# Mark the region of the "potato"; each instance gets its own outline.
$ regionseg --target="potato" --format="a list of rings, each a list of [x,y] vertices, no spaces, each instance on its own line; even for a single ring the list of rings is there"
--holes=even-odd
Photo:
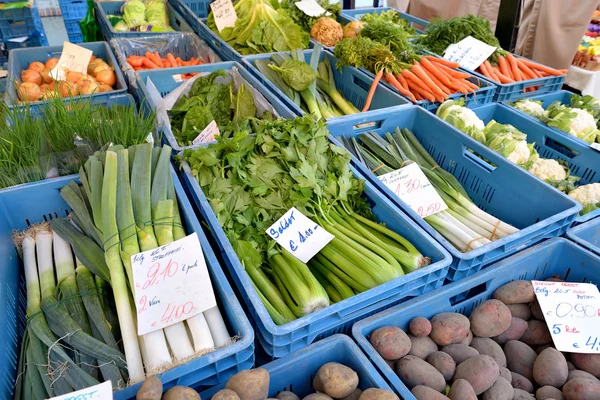
[[[439,351],[431,354],[427,357],[426,361],[437,369],[444,377],[446,381],[451,380],[455,372],[456,366],[455,362],[450,355],[444,352]]]
[[[409,335],[411,342],[411,348],[408,355],[412,355],[420,358],[424,360],[432,353],[438,351],[438,347],[436,343],[428,336],[422,337],[417,337]]]
[[[432,328],[431,324],[429,320],[423,317],[416,317],[411,320],[409,327],[410,332],[413,336],[418,337],[428,336],[430,333]]]
[[[449,400],[449,398],[437,391],[431,388],[422,385],[418,385],[411,390],[411,392],[417,400]]]
[[[479,355],[479,352],[475,349],[469,346],[462,344],[451,344],[443,347],[441,351],[446,353],[450,355],[454,360],[456,365],[458,365],[464,361],[472,357]]]
[[[162,396],[163,390],[163,386],[161,381],[157,376],[152,376],[143,381],[141,386],[136,395],[136,400],[160,400]]]
[[[475,337],[471,343],[471,347],[475,349],[482,355],[487,355],[491,357],[495,360],[499,367],[507,367],[506,357],[500,345],[491,339],[487,338]]]
[[[325,394],[321,393],[315,393],[304,397],[302,400],[333,400],[331,397]]]
[[[545,322],[533,319],[533,320],[528,321],[528,329],[519,340],[522,342],[531,346],[538,346],[547,344],[552,343],[552,338],[547,326]]]
[[[340,400],[359,400],[359,399],[363,393],[363,392],[361,389],[357,388],[356,390],[349,395],[345,397],[342,399]]]
[[[471,344],[473,338],[473,334],[471,330],[469,330],[468,333],[467,337],[466,337],[457,344],[464,344],[468,346]]]
[[[357,373],[347,366],[334,362],[329,362],[320,367],[314,379],[320,381],[322,390],[316,389],[334,398],[342,398],[347,396],[356,390],[359,380]]]
[[[241,371],[231,377],[224,388],[230,389],[237,393],[241,400],[262,400],[268,397],[270,378],[269,372],[262,368],[258,368],[254,369]]]
[[[489,389],[484,392],[482,396],[482,400],[512,400],[514,394],[514,390],[510,382],[500,376],[493,385]]]
[[[562,391],[564,396],[566,400],[593,400],[600,399],[600,381],[582,378],[576,378],[567,382],[563,387]]]
[[[240,398],[237,394],[237,393],[232,390],[228,389],[223,389],[216,393],[212,398],[212,400],[240,400]]]
[[[564,400],[564,396],[560,390],[554,387],[550,386],[544,386],[539,388],[536,392],[536,400],[546,400],[550,399],[559,400]]]
[[[520,280],[515,280],[504,285],[497,289],[493,294],[493,298],[499,300],[507,305],[512,304],[517,304],[530,303],[536,300],[536,298],[533,287],[530,281]]]
[[[511,372],[512,380],[511,378],[511,383],[514,388],[517,388],[525,391],[529,393],[533,393],[534,391],[533,383],[528,379],[525,377],[517,373],[513,372]]]
[[[456,379],[452,385],[448,394],[448,397],[452,400],[477,400],[477,397],[472,387],[468,381],[464,379]]]
[[[538,301],[536,299],[536,301],[530,304],[530,309],[533,316],[535,318],[544,322],[545,318]]]
[[[543,345],[535,347],[534,350],[538,355],[543,351],[548,348],[554,348],[553,345],[554,344],[545,344],[547,345]]]
[[[498,300],[487,300],[473,310],[469,318],[472,332],[476,336],[490,338],[498,335],[507,330],[510,326],[512,316],[507,306]]]
[[[593,375],[597,378],[600,378],[600,354],[584,354],[572,353],[571,356],[571,362],[579,369],[587,372]]]
[[[535,400],[535,398],[532,394],[520,389],[516,388],[514,388],[513,396],[513,400]]]
[[[525,320],[513,316],[511,319],[511,324],[507,330],[498,335],[492,339],[501,345],[502,345],[511,340],[519,340],[528,329],[528,324]]]
[[[526,321],[532,318],[532,313],[530,308],[528,304],[507,304],[507,306],[511,312],[512,317],[516,317],[522,319]]]
[[[374,388],[370,388],[365,390],[360,397],[359,400],[399,400],[398,396],[391,392],[387,390]]]
[[[373,332],[370,337],[370,342],[378,353],[386,360],[397,360],[409,353],[411,346],[411,341],[406,333],[400,328],[392,326],[387,326],[378,329]]]
[[[292,392],[286,391],[282,392],[281,392],[275,397],[279,400],[300,400],[300,399],[297,395]]]
[[[442,392],[446,386],[445,380],[442,374],[433,366],[418,357],[408,355],[397,361],[395,372],[407,387],[411,389],[416,386],[421,385],[429,386],[439,392]]]
[[[512,375],[510,371],[508,368],[502,367],[500,367],[499,370],[500,377],[502,377],[508,381],[511,382],[512,380]]]
[[[431,339],[436,343],[441,346],[457,343],[467,337],[470,329],[470,322],[463,314],[447,312],[435,315],[431,320],[432,330],[430,334]]]
[[[506,343],[504,347],[508,367],[511,372],[515,372],[526,377],[527,379],[532,380],[533,378],[533,367],[537,354],[531,347],[519,341],[512,340]]]
[[[577,378],[584,378],[589,379],[596,380],[598,379],[591,374],[585,371],[581,370],[570,370],[568,374],[567,381]]]
[[[194,389],[184,386],[174,386],[164,393],[161,400],[201,400],[200,396]]]
[[[569,371],[574,370],[576,369],[574,365],[569,361],[567,362],[569,370]]]
[[[478,395],[489,389],[494,383],[499,376],[499,368],[497,363],[491,357],[484,355],[479,355],[468,359],[457,366],[454,379],[465,379],[470,383],[476,395]]]
[[[539,354],[534,363],[533,374],[535,382],[541,386],[547,386],[560,387],[567,381],[568,373],[568,369],[567,362],[563,354],[559,351],[553,348],[547,348]]]

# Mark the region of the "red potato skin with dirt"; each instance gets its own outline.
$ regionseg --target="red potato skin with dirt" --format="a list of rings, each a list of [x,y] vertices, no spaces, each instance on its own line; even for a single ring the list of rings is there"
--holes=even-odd
[[[600,382],[588,379],[582,378],[577,378],[572,380],[571,380],[564,385],[562,390],[564,397],[568,400],[596,400],[600,399]]]
[[[490,338],[499,335],[508,329],[511,324],[512,316],[507,306],[499,300],[492,299],[484,302],[474,309],[469,318],[472,332],[476,336]]]
[[[411,348],[408,355],[412,355],[420,358],[424,360],[432,353],[438,351],[438,347],[436,343],[428,336],[421,337],[417,337],[410,335],[408,335],[411,342]]]
[[[587,372],[593,375],[600,380],[600,354],[577,354],[573,353],[570,358],[572,363],[574,364],[576,368]]]
[[[567,381],[568,375],[568,367],[567,362],[563,354],[559,351],[553,348],[547,348],[539,354],[534,364],[533,373],[535,382],[541,386],[546,386],[561,387]]]
[[[520,318],[521,319],[527,321],[532,318],[532,313],[528,304],[507,304],[507,306],[511,312],[512,317]]]
[[[499,367],[492,357],[484,355],[479,355],[466,360],[457,367],[454,379],[465,379],[470,383],[476,395],[478,395],[486,391],[492,386],[499,376]]]
[[[457,343],[465,339],[469,335],[470,325],[469,319],[462,314],[445,312],[438,314],[431,319],[432,330],[430,336],[433,341],[440,346],[445,346],[451,344]]]
[[[486,338],[476,337],[471,344],[471,347],[475,348],[479,353],[483,355],[487,355],[493,358],[500,367],[506,367],[507,363],[506,358],[501,346],[490,338]]]
[[[442,347],[441,351],[446,353],[450,355],[454,360],[456,365],[458,365],[463,362],[469,358],[479,355],[479,352],[475,349],[471,347],[464,344],[457,343]]]
[[[493,298],[499,300],[507,305],[516,304],[521,304],[534,302],[536,298],[533,286],[530,281],[519,280],[515,280],[504,285],[496,290],[493,294]]]
[[[533,378],[533,367],[538,354],[529,346],[519,341],[509,341],[504,346],[504,351],[506,356],[508,368],[511,372],[515,372],[525,377],[531,381]]]
[[[426,386],[419,385],[413,388],[411,392],[417,400],[451,400],[441,393],[436,391],[433,389]]]
[[[507,330],[496,336],[492,339],[501,345],[503,345],[511,340],[519,340],[528,329],[528,325],[527,321],[513,316],[511,319],[511,324]]]
[[[463,379],[457,379],[452,385],[448,394],[449,400],[477,400],[477,396],[474,391],[471,385],[467,380]]]
[[[431,324],[429,320],[423,317],[417,317],[412,319],[409,325],[409,330],[412,335],[416,337],[421,337],[428,336],[430,333],[432,328]]]
[[[430,387],[441,393],[446,388],[446,382],[443,376],[436,368],[425,361],[417,357],[408,355],[404,357],[396,362],[395,372],[405,385],[410,389],[416,386],[421,385]]]
[[[528,321],[528,327],[527,331],[523,334],[519,340],[524,343],[530,346],[539,346],[548,344],[552,343],[552,338],[547,326],[545,322],[533,319],[533,320]]]
[[[411,341],[407,334],[400,328],[392,326],[387,326],[378,329],[373,332],[370,337],[370,342],[377,352],[386,360],[397,360],[408,354],[411,348]]]

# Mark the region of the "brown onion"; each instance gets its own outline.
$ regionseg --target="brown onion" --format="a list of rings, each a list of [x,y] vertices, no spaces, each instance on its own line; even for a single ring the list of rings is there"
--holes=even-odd
[[[51,58],[47,60],[45,64],[45,68],[47,68],[51,70],[55,68],[59,61],[57,58]]]
[[[88,66],[87,73],[92,75],[94,68],[103,63],[104,63],[104,61],[100,59],[95,59],[95,60],[89,63]]]
[[[33,70],[39,73],[45,69],[46,68],[44,64],[36,61],[37,62],[33,62],[29,65],[28,69]]]
[[[53,82],[53,78],[50,75],[51,69],[49,68],[45,68],[41,73],[41,75],[43,83],[49,84]]]
[[[102,62],[102,63],[97,64],[91,74],[93,76],[97,76],[98,73],[105,70],[109,70],[110,68],[107,63]]]
[[[84,95],[90,95],[95,93],[99,91],[99,86],[95,81],[89,80],[81,80],[77,85],[78,91],[79,89],[79,94]]]
[[[49,85],[49,84],[44,83],[39,86],[41,92],[44,93],[47,91],[48,91]]]
[[[83,75],[82,73],[73,71],[68,71],[66,75],[66,80],[69,82],[75,83],[80,80]]]
[[[20,84],[17,90],[18,97],[22,101],[36,101],[40,99],[41,95],[40,87],[33,83],[29,82],[25,82]]]
[[[59,91],[61,97],[67,97],[74,96],[78,95],[78,91],[77,87],[74,83],[66,81],[62,81],[58,83],[58,93]]]
[[[23,83],[32,83],[38,85],[42,84],[42,77],[39,72],[29,69],[27,70],[22,71],[21,75],[21,79]]]
[[[113,88],[110,86],[103,84],[99,86],[99,92],[108,92],[113,91]]]
[[[116,76],[113,70],[107,69],[109,70],[104,70],[100,72],[96,75],[96,79],[100,84],[104,84],[113,87],[116,83]]]

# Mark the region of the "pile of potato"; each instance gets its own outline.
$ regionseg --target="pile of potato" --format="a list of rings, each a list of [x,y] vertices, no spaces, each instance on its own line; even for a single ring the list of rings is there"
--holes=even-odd
[[[370,335],[370,342],[418,400],[564,400],[600,400],[600,354],[562,353],[555,349],[532,285],[530,281],[513,281],[495,290],[492,299],[483,302],[473,310],[469,318],[459,313],[446,312],[435,315],[431,320],[421,317],[414,318],[410,323],[408,334],[398,327],[388,326],[377,329]],[[561,279],[553,277],[548,280],[557,281]]]
[[[347,366],[334,362],[322,365],[313,379],[313,389],[317,392],[306,396],[301,400],[330,400],[334,399],[349,400],[399,400],[398,396],[388,390],[373,388],[362,390],[358,388],[359,382],[358,374]],[[270,379],[269,372],[261,367],[255,369],[242,371],[231,377],[226,384],[225,389],[218,391],[211,400],[300,400],[299,396],[289,391],[280,392],[275,398],[268,398]],[[162,385],[157,377],[152,377],[145,381],[136,396],[136,400],[161,400],[161,395],[163,400],[201,400],[199,395],[190,388],[179,386],[171,388],[162,396]]]

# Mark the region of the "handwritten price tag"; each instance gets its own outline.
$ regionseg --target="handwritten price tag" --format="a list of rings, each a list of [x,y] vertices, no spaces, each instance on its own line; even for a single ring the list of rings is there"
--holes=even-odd
[[[538,301],[543,312],[557,350],[561,351],[581,353],[600,353],[600,294],[596,285],[591,284],[541,281],[532,281]]]
[[[54,69],[49,74],[56,80],[64,80],[66,75],[65,70],[83,73],[82,74],[87,76],[87,71],[88,65],[93,54],[92,50],[89,50],[80,46],[75,45],[69,42],[64,42],[63,49],[59,61]]]
[[[221,135],[219,129],[215,120],[214,120],[209,123],[201,133],[193,140],[193,145],[215,141],[215,136]]]
[[[293,206],[276,222],[266,230],[266,233],[291,254],[303,262],[306,263],[335,237],[316,223],[304,215]]]
[[[113,396],[112,385],[110,379],[100,384],[77,391],[66,394],[61,396],[53,397],[48,400],[112,400]]]
[[[324,14],[326,10],[314,0],[302,0],[295,3],[296,7],[304,13],[309,16],[314,17],[318,17]]]
[[[210,4],[217,28],[220,33],[224,28],[229,27],[234,27],[235,23],[237,19],[237,15],[235,11],[231,0],[216,0]]]
[[[142,335],[185,320],[217,305],[203,253],[197,235],[194,233],[186,237],[161,247],[133,255],[131,259],[135,290],[135,298],[138,321],[138,334]]]
[[[445,50],[443,57],[447,60],[459,63],[461,67],[471,70],[475,70],[477,68],[495,52],[496,48],[485,43],[470,36],[469,36],[459,42],[451,45]]]
[[[379,179],[393,192],[423,218],[447,209],[447,206],[416,163],[411,164],[395,171],[379,176]]]

